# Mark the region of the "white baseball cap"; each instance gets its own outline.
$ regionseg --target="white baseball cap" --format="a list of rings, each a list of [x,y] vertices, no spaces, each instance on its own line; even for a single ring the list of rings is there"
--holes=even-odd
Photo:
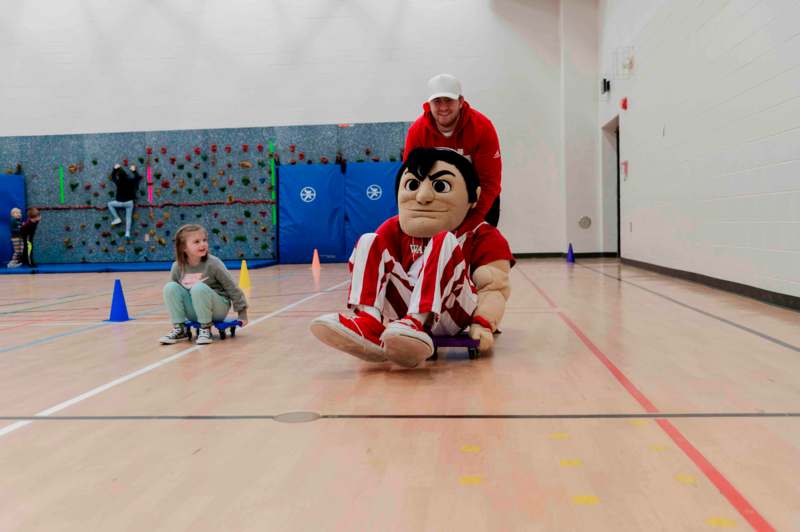
[[[430,91],[429,102],[438,97],[444,97],[452,99],[458,99],[462,93],[461,84],[459,80],[450,74],[440,74],[431,78],[428,82],[428,86]]]

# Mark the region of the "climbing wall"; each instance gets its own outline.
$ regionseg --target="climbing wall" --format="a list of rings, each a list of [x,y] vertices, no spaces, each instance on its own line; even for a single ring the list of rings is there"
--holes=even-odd
[[[36,236],[36,258],[38,263],[73,263],[166,261],[174,259],[172,238],[177,228],[186,223],[199,223],[208,229],[212,253],[224,259],[254,258],[277,259],[277,203],[276,184],[282,165],[315,164],[345,165],[349,161],[391,161],[400,159],[408,123],[386,123],[145,132],[0,138],[0,171],[13,172],[19,168],[26,176],[27,204],[41,209],[43,218]],[[109,177],[115,164],[136,166],[142,176],[129,239],[125,237],[124,224],[112,226],[107,202],[114,199],[116,187]]]

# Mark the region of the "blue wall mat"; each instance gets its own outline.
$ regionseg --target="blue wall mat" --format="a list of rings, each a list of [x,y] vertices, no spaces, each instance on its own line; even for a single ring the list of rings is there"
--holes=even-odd
[[[279,195],[279,254],[281,263],[311,263],[314,248],[318,250],[321,262],[339,262],[346,261],[344,231],[344,180],[339,167],[335,165],[307,165],[282,166],[279,173],[278,189]]]
[[[10,240],[9,222],[10,220],[10,212],[13,207],[17,207],[21,209],[23,216],[23,221],[27,218],[26,214],[25,179],[24,175],[14,175],[0,174],[0,267],[5,267],[11,258],[13,250]]]
[[[346,254],[348,258],[358,238],[364,233],[373,232],[388,218],[397,214],[396,194],[394,188],[396,174],[401,166],[400,162],[365,162],[361,163],[348,163],[346,170],[344,195],[345,215],[345,242]]]

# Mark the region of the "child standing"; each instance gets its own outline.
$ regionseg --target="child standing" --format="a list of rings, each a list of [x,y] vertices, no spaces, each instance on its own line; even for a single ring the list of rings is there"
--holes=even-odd
[[[35,267],[36,265],[33,259],[33,241],[36,230],[41,219],[41,215],[39,209],[32,207],[27,210],[27,219],[22,225],[20,232],[24,242],[23,241],[22,263],[30,267]]]
[[[208,236],[204,227],[194,224],[188,224],[179,228],[175,236],[175,248],[176,260],[171,267],[171,281],[164,286],[163,293],[164,301],[173,324],[173,329],[158,340],[163,344],[173,344],[189,337],[184,323],[187,319],[200,323],[196,344],[208,344],[212,342],[211,329],[213,321],[221,321],[225,319],[232,303],[243,326],[247,324],[247,302],[243,292],[236,284],[222,261],[208,252]]]
[[[20,209],[15,207],[10,210],[10,216],[9,227],[13,252],[12,258],[7,264],[7,268],[16,268],[22,265],[20,261],[23,249],[23,241],[21,233],[22,223],[22,214]]]

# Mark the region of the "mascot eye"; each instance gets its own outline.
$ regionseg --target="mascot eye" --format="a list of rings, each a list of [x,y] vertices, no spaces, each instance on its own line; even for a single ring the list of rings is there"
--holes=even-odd
[[[411,192],[418,190],[420,185],[420,181],[412,178],[407,181],[404,185],[404,189],[407,191],[413,191]]]
[[[452,188],[451,184],[447,181],[443,180],[433,180],[433,188],[436,193],[444,193],[451,192]]]

